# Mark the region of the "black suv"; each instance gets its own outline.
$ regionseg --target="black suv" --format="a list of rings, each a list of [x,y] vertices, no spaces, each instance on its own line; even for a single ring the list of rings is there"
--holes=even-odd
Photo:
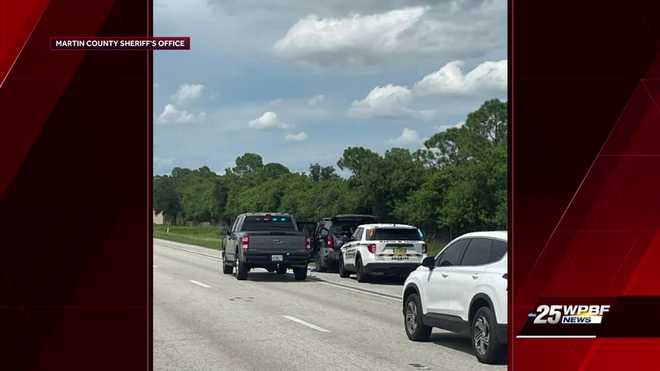
[[[318,223],[313,235],[313,252],[318,272],[324,272],[331,268],[337,267],[341,252],[340,248],[351,236],[358,225],[381,222],[379,218],[373,215],[345,214],[332,217],[324,218]]]

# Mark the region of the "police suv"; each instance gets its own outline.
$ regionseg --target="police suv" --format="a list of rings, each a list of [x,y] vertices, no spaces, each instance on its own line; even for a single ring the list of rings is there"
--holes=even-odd
[[[356,277],[359,282],[367,282],[372,274],[394,274],[405,278],[408,274],[419,266],[426,255],[426,247],[421,231],[414,226],[399,224],[364,224],[358,226],[349,241],[341,247],[341,256],[339,260],[339,276],[348,277],[352,272],[356,272]]]

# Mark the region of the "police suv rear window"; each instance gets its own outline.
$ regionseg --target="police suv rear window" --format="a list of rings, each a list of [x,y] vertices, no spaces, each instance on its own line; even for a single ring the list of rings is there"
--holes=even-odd
[[[406,240],[421,241],[422,239],[421,233],[417,229],[409,228],[375,228],[368,230],[367,236],[367,240]]]

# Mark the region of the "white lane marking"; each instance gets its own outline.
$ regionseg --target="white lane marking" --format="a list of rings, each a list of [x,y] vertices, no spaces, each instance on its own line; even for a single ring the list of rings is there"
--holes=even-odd
[[[555,339],[576,338],[592,339],[596,338],[596,335],[519,335],[515,336],[518,338],[543,339],[550,339],[557,338]]]
[[[320,327],[302,320],[292,316],[284,315],[283,316],[284,318],[303,325],[321,332],[327,333],[331,331],[328,330]]]
[[[386,294],[381,294],[363,290],[352,288],[347,287],[347,286],[336,284],[328,282],[318,282],[321,284],[350,291],[359,293],[380,298],[389,300],[401,303],[403,302],[402,299],[396,298],[393,297]]]
[[[211,286],[198,281],[192,280],[190,280],[188,281],[196,285],[206,288],[210,288]]]

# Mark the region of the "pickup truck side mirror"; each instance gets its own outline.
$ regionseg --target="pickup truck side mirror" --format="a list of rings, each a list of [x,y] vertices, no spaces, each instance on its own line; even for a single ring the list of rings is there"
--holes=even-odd
[[[432,257],[426,257],[422,262],[422,266],[432,269],[435,267],[435,257],[431,256]]]

